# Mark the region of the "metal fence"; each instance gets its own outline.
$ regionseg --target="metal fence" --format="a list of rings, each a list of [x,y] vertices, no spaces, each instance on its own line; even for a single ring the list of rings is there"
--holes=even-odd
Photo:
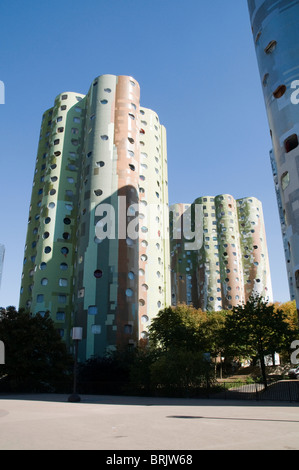
[[[268,384],[266,388],[263,384],[255,383],[250,384],[237,382],[224,382],[219,386],[219,391],[215,390],[213,393],[209,393],[209,398],[237,400],[257,400],[255,401],[266,400],[284,401],[293,402],[299,402],[299,380],[283,380]]]

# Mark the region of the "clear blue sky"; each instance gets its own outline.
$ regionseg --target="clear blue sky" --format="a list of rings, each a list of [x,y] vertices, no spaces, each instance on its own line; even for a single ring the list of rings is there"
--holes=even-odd
[[[64,91],[87,92],[92,80],[100,74],[131,75],[141,84],[141,104],[156,111],[167,130],[168,141],[169,187],[170,202],[192,202],[197,196],[230,193],[236,198],[255,196],[263,203],[273,288],[274,299],[281,302],[289,300],[289,294],[280,226],[269,157],[271,143],[252,37],[246,0],[50,0],[1,0],[1,23],[0,80],[4,81],[6,89],[5,104],[0,106],[0,153],[1,157],[0,242],[5,244],[6,252],[0,299],[0,306],[18,305],[26,230],[41,118],[44,110],[53,105],[55,96]]]

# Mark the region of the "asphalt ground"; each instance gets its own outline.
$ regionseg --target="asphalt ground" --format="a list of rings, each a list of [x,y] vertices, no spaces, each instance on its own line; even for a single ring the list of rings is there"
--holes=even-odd
[[[187,450],[299,450],[299,403],[278,402],[234,401],[230,400],[155,398],[112,396],[81,396],[80,403],[69,403],[67,395],[42,395],[0,395],[0,450],[103,450],[114,458],[122,455],[121,451],[131,451],[132,456],[139,451],[178,451],[183,455],[187,455]]]

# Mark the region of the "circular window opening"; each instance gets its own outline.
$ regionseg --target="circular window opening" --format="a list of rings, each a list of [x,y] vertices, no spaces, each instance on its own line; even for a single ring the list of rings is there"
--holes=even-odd
[[[94,271],[94,277],[98,279],[99,278],[101,278],[103,274],[101,270],[98,269]]]
[[[97,196],[101,196],[103,193],[104,192],[100,189],[96,189],[98,190],[94,190],[94,194]]]
[[[47,254],[51,252],[51,247],[47,246],[46,248],[45,246],[44,252]]]
[[[67,255],[69,253],[69,249],[67,247],[63,247],[61,248],[61,252],[63,255]]]
[[[97,163],[96,161],[96,166],[99,167],[103,167],[105,164],[106,163],[102,161],[98,161]]]
[[[49,232],[45,232],[43,235],[43,239],[47,239],[49,236]]]
[[[142,315],[141,320],[142,323],[147,323],[149,321],[149,317],[146,315]]]
[[[271,54],[275,49],[277,45],[277,41],[273,40],[269,42],[269,43],[264,50],[266,54]]]
[[[131,289],[126,289],[126,296],[128,297],[132,297],[133,295],[133,290]]]
[[[286,87],[285,85],[281,85],[279,86],[278,86],[276,90],[273,93],[274,98],[278,99],[282,97],[285,93],[286,91]]]
[[[40,270],[45,270],[47,265],[45,262],[42,262],[40,265]]]
[[[68,225],[71,224],[71,220],[70,219],[66,217],[65,219],[64,217],[64,224]]]
[[[145,303],[144,299],[139,299],[139,306],[144,306],[145,304]]]
[[[66,240],[70,239],[70,233],[66,232],[63,233],[63,238]]]
[[[130,271],[128,274],[128,278],[132,280],[136,277],[135,276],[134,272]]]
[[[67,263],[61,263],[60,265],[60,269],[63,270],[67,270],[68,268],[68,267]]]
[[[48,216],[45,220],[45,224],[49,224],[51,220],[50,216],[49,218]]]

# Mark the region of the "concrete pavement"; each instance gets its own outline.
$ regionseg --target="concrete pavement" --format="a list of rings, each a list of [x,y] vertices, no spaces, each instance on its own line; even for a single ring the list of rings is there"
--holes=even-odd
[[[68,395],[0,395],[0,450],[152,450],[276,450],[299,449],[299,403],[274,402],[236,401],[208,399],[181,399],[105,396],[81,396],[81,403],[68,403]]]

